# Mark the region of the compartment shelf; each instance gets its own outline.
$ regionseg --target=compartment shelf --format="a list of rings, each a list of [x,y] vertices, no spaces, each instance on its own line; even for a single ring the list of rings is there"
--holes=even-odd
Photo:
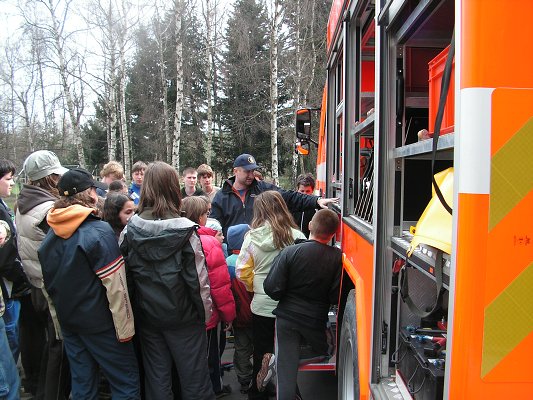
[[[433,144],[433,138],[428,139],[400,147],[395,148],[393,151],[393,156],[395,159],[408,157],[415,158],[430,158]],[[440,136],[437,146],[437,159],[453,159],[454,136],[453,132],[445,135]]]
[[[414,251],[410,258],[410,264],[430,278],[435,281],[435,257],[437,250],[431,246],[425,245],[419,245]],[[403,231],[401,237],[393,236],[391,239],[391,248],[399,257],[405,260],[407,251],[408,248],[413,236],[407,231]],[[451,257],[447,254],[443,254],[443,287],[449,291]]]
[[[359,123],[354,127],[353,132],[354,135],[361,134],[365,131],[369,129],[374,126],[373,125],[375,120],[375,113],[371,113],[365,120]]]

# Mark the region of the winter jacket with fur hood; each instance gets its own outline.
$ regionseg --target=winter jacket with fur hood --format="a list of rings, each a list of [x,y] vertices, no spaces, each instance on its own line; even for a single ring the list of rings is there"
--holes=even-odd
[[[231,289],[230,277],[225,259],[220,242],[215,237],[217,231],[204,226],[197,229],[199,234],[206,260],[210,285],[210,291],[213,303],[213,310],[212,315],[206,326],[208,330],[215,328],[220,321],[227,323],[232,322],[236,317],[235,303]]]

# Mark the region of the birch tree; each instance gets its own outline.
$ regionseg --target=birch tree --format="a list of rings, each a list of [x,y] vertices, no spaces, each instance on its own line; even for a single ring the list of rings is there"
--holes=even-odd
[[[212,0],[205,0],[205,5],[202,1],[202,6],[206,29],[205,47],[206,59],[206,91],[207,113],[207,130],[206,134],[207,138],[206,155],[207,164],[211,165],[212,161],[213,143],[213,75],[215,67],[215,58],[214,54],[215,48],[213,36],[213,27],[214,13],[216,6]]]
[[[184,0],[175,0],[175,31],[176,41],[175,45],[176,51],[176,97],[174,119],[174,129],[172,147],[172,166],[179,171],[180,165],[180,156],[179,156],[181,136],[181,119],[183,111],[184,88],[183,65],[183,35],[182,28],[184,8]]]
[[[87,10],[86,22],[92,30],[94,39],[99,44],[99,52],[91,55],[102,59],[102,63],[103,76],[93,74],[93,78],[100,83],[99,88],[103,88],[103,93],[97,92],[99,98],[102,105],[105,116],[105,124],[107,148],[107,161],[117,159],[117,126],[118,122],[117,111],[117,80],[118,70],[117,29],[120,25],[118,20],[119,18],[114,0],[93,0],[89,5],[89,10]]]
[[[277,124],[278,114],[278,57],[279,35],[282,22],[282,14],[280,0],[272,0],[271,5],[270,28],[270,123],[271,145],[272,178],[276,186],[279,182],[278,169],[278,128]]]
[[[170,127],[168,93],[167,63],[165,57],[167,40],[168,36],[166,31],[170,26],[168,25],[164,26],[164,25],[159,12],[160,7],[156,2],[155,9],[155,15],[153,19],[154,38],[157,44],[157,49],[159,74],[161,89],[161,96],[163,119],[163,134],[165,139],[166,149],[166,160],[168,163],[172,162],[172,137]]]
[[[68,120],[66,127],[67,131],[71,133],[74,142],[78,164],[85,168],[85,157],[81,134],[80,122],[84,109],[84,83],[80,76],[84,68],[83,57],[76,51],[74,40],[76,32],[69,32],[66,26],[66,22],[71,10],[72,0],[35,0],[27,3],[22,15],[27,25],[40,31],[40,36],[49,51],[44,61],[48,67],[52,68],[57,72]],[[44,11],[45,19],[40,12]]]

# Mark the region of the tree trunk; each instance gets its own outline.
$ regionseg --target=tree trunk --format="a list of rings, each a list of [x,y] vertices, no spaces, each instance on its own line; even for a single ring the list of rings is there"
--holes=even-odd
[[[278,78],[278,56],[279,34],[281,19],[280,0],[273,0],[273,7],[272,12],[270,42],[271,46],[270,55],[270,64],[271,68],[270,83],[270,119],[272,170],[272,177],[274,184],[278,185],[279,181],[278,170],[278,129],[277,125],[278,109],[278,88],[277,84]]]
[[[183,78],[183,65],[182,20],[184,9],[183,4],[183,0],[176,0],[175,4],[176,34],[176,103],[174,119],[174,131],[172,147],[172,165],[178,172],[180,167],[179,153],[180,149],[181,131],[181,120],[182,116],[184,95],[183,91],[184,87]]]
[[[214,57],[211,56],[214,48],[214,44],[212,38],[212,10],[215,8],[210,5],[210,0],[206,0],[204,14],[205,14],[206,30],[206,74],[207,108],[207,139],[206,154],[207,164],[210,165],[211,163],[213,148],[213,105],[212,86],[213,82],[212,77],[212,71],[214,68]]]
[[[119,90],[119,111],[120,131],[120,135],[122,143],[124,168],[126,179],[130,179],[131,175],[130,140],[127,125],[127,119],[125,106],[126,98],[126,87],[125,83],[126,75],[125,58],[124,51],[125,53],[124,39],[122,36],[119,40],[120,46],[120,67],[118,88]]]
[[[295,99],[294,108],[294,115],[300,106],[301,100],[300,94],[301,94],[302,69],[300,32],[301,24],[301,0],[296,0],[296,13],[295,11],[296,18],[295,29],[296,27],[295,38],[295,49],[296,71]],[[293,186],[295,186],[298,172],[298,159],[301,158],[294,150],[292,158],[292,180]]]
[[[115,160],[117,155],[117,140],[116,136],[117,120],[117,71],[116,48],[115,31],[116,27],[113,15],[112,1],[109,5],[107,17],[106,35],[108,39],[108,45],[106,46],[109,54],[108,82],[104,82],[106,89],[107,129],[108,161]]]
[[[312,51],[312,61],[309,69],[311,72],[311,76],[308,81],[308,83],[303,93],[304,101],[308,102],[309,95],[309,91],[314,80],[316,66],[318,57],[315,42],[315,18],[316,0],[311,0],[311,19],[310,17],[311,24],[310,28],[311,32],[310,32]]]
[[[166,64],[164,56],[164,52],[165,48],[164,43],[164,32],[161,28],[161,24],[162,22],[159,13],[159,9],[156,4],[154,27],[155,33],[155,39],[158,46],[159,68],[159,73],[160,77],[163,118],[163,134],[165,139],[166,151],[166,161],[171,163],[172,151],[172,139],[170,129],[168,98],[166,68]]]

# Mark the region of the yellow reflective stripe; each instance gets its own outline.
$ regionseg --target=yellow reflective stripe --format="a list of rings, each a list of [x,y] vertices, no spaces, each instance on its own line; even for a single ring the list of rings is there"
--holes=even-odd
[[[533,331],[533,297],[531,293],[533,286],[533,261],[515,280],[486,307],[484,321],[485,327],[483,341],[482,377],[486,376],[496,365]]]
[[[526,122],[526,124],[492,157],[491,172],[491,193],[489,223],[489,231],[493,229],[533,188],[533,117]]]

